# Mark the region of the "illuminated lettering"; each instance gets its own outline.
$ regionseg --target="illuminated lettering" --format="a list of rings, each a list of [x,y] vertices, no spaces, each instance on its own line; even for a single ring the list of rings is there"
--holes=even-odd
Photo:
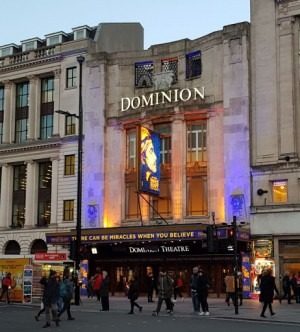
[[[133,98],[125,97],[121,98],[121,112],[128,111],[130,109],[135,110],[141,108],[152,106],[158,106],[156,105],[181,101],[186,102],[191,99],[195,100],[200,99],[205,100],[205,88],[203,87],[201,88],[185,88],[180,90],[176,89],[165,91],[161,91],[153,92],[147,95],[137,96],[131,97]]]

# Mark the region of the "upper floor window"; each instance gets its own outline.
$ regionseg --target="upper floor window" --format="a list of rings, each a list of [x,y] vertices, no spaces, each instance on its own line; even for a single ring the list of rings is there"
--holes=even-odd
[[[21,143],[26,141],[27,139],[27,132],[28,128],[27,124],[28,120],[28,112],[29,90],[29,82],[24,82],[16,85],[16,104],[15,127],[15,139],[16,143]]]
[[[146,61],[142,62],[139,62],[135,63],[135,87],[141,88],[145,88],[152,87],[153,84],[152,79],[153,72],[154,68],[153,61]]]
[[[41,84],[41,106],[40,129],[40,138],[42,139],[46,139],[52,136],[53,130],[53,123],[54,101],[54,79],[55,78],[51,77],[50,78],[46,78],[42,79]]]
[[[161,165],[170,165],[171,161],[171,126],[168,124],[160,124],[155,126],[154,131],[160,133],[161,144],[160,149],[160,159]]]
[[[42,162],[40,163],[39,164],[39,188],[51,188],[52,174],[52,163],[50,162]]]
[[[178,59],[176,58],[168,58],[166,59],[162,59],[161,62],[161,68],[162,72],[166,72],[171,71],[173,74],[173,83],[177,82],[178,78]]]
[[[64,175],[74,175],[75,173],[75,156],[74,154],[72,155],[67,155],[65,156],[64,171]]]
[[[77,68],[75,67],[71,67],[66,69],[66,88],[73,88],[77,86]]]
[[[65,118],[65,135],[75,135],[76,131],[76,126],[75,122],[76,118],[74,116],[70,115],[66,115]]]
[[[283,203],[287,202],[288,198],[288,185],[287,180],[282,180],[280,181],[274,181],[272,182],[272,186],[273,202],[276,203]]]
[[[130,170],[136,169],[136,130],[131,130],[127,132],[127,169],[132,169]]]
[[[66,221],[73,221],[74,219],[74,200],[64,200],[63,203],[63,220]]]
[[[186,54],[186,79],[189,79],[200,76],[202,72],[201,52],[202,51],[196,51]]]
[[[197,123],[189,124],[187,126],[187,162],[188,164],[192,164],[196,162],[206,162],[207,160],[207,126],[205,121]]]

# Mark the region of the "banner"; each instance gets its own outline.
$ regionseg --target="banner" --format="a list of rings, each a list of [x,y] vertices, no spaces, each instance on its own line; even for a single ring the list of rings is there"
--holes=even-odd
[[[139,173],[139,191],[149,194],[154,195],[159,195],[160,191],[160,147],[161,145],[160,134],[152,131],[144,127],[140,127],[139,138],[139,154],[140,158]]]

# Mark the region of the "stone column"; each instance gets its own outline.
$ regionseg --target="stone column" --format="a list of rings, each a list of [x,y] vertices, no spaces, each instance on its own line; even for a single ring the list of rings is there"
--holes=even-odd
[[[3,144],[7,144],[11,143],[10,138],[10,134],[12,126],[11,119],[11,114],[13,113],[12,104],[12,97],[13,83],[9,81],[5,81],[4,84],[5,84],[4,97],[4,109],[3,130]]]
[[[64,126],[65,120],[60,122],[63,124],[62,128],[59,128],[59,122],[60,118],[62,121],[63,116],[55,112],[55,111],[60,109],[60,86],[61,70],[56,70],[54,73],[54,105],[53,124],[53,136],[58,136],[59,134],[63,135],[64,133]]]
[[[280,139],[279,154],[287,154],[287,153],[296,155],[296,150],[295,131],[296,133],[295,124],[295,93],[296,93],[294,84],[295,80],[295,73],[297,69],[294,62],[294,21],[294,17],[287,17],[279,20],[279,63],[278,70],[279,74],[278,81],[278,87],[279,111],[278,109]]]
[[[39,82],[37,77],[35,76],[30,76],[29,79],[29,101],[28,122],[28,129],[27,138],[29,141],[32,140],[40,136],[36,133],[36,128],[39,128],[39,123],[40,123],[37,117],[37,112],[38,112],[40,108],[38,104],[38,99],[37,101],[39,94],[38,89],[39,85],[38,82]]]
[[[185,185],[186,171],[185,173],[186,157],[185,152],[186,138],[184,120],[183,114],[176,114],[173,120],[172,125],[172,135],[171,139],[172,143],[172,159],[171,163],[172,167],[171,173],[172,201],[172,212],[173,218],[175,223],[180,222],[183,218],[185,214],[186,208],[186,192]]]
[[[13,177],[13,167],[7,164],[4,164],[0,167],[2,168],[1,185],[0,211],[0,228],[5,227],[3,228],[7,228],[11,225],[12,221],[12,199]]]
[[[51,197],[51,216],[50,225],[57,224],[58,224],[57,215],[58,194],[58,171],[59,159],[57,158],[53,158],[51,159],[52,163],[52,168]]]
[[[34,227],[37,223],[38,197],[38,164],[33,161],[27,161],[26,163],[27,167],[26,172],[27,179],[26,180],[26,185],[25,208],[25,223],[24,227],[26,228],[30,228]]]

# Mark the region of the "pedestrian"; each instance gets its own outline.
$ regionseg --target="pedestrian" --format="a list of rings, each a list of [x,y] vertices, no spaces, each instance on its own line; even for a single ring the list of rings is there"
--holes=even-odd
[[[282,280],[282,284],[283,294],[282,299],[287,299],[289,305],[290,303],[291,305],[291,282],[289,272],[286,272]]]
[[[237,281],[238,291],[239,305],[242,306],[243,302],[243,277],[242,272],[239,271],[237,274]]]
[[[50,327],[51,325],[51,321],[50,312],[51,310],[53,322],[54,320],[57,327],[58,325],[59,327],[59,320],[57,316],[57,304],[59,297],[59,283],[57,279],[57,275],[56,271],[52,270],[50,270],[48,281],[45,287],[44,298],[45,303],[46,323],[43,327],[44,328]]]
[[[298,272],[298,274],[296,278],[296,285],[297,283],[296,290],[296,302],[299,303],[300,303],[300,272]]]
[[[42,286],[42,295],[41,306],[39,311],[35,317],[35,320],[38,321],[41,314],[45,312],[45,288],[47,284],[48,280],[46,276],[44,276],[40,279],[40,283]]]
[[[174,281],[173,280],[167,273],[164,269],[161,269],[159,276],[157,285],[158,295],[158,301],[157,305],[156,310],[154,310],[152,314],[153,316],[157,316],[160,312],[163,301],[165,301],[168,313],[171,314],[173,313],[173,305],[171,301],[171,300],[173,293],[173,285]]]
[[[103,280],[102,281],[100,291],[100,296],[102,308],[102,311],[109,311],[109,279],[107,271],[103,270],[102,273]]]
[[[93,298],[94,293],[93,288],[93,277],[90,277],[87,284],[87,294],[88,298]]]
[[[210,286],[209,283],[208,279],[206,275],[203,270],[203,269],[200,268],[199,271],[198,284],[197,291],[199,299],[199,301],[201,305],[202,312],[199,314],[202,315],[209,316],[210,314],[207,300],[208,296],[208,290]]]
[[[225,277],[224,281],[226,290],[226,297],[225,302],[226,302],[229,307],[230,305],[230,298],[232,301],[233,305],[235,305],[235,281],[234,276],[231,272]]]
[[[97,300],[98,301],[100,301],[100,292],[101,286],[103,279],[102,273],[100,267],[97,267],[96,269],[96,273],[93,278],[93,289],[95,296],[96,294]]]
[[[127,314],[134,314],[134,308],[135,306],[140,310],[138,311],[142,312],[143,307],[141,306],[136,302],[139,296],[139,286],[138,281],[136,276],[133,276],[131,280],[129,281],[128,298],[130,300],[130,304],[131,308],[129,313]]]
[[[12,283],[11,274],[9,271],[4,278],[2,280],[2,290],[0,298],[1,301],[3,297],[6,296],[6,299],[8,305],[10,302],[10,300],[9,293],[12,286]]]
[[[76,319],[71,315],[71,301],[73,297],[74,289],[74,283],[71,276],[69,269],[65,268],[63,275],[63,279],[60,284],[60,297],[61,297],[63,301],[63,305],[61,310],[58,315],[58,319],[66,310],[67,312],[68,320],[72,320]]]
[[[293,297],[297,303],[297,278],[295,272],[292,276],[290,281],[292,290],[293,292]]]
[[[190,281],[190,285],[192,301],[194,313],[199,314],[200,314],[200,305],[198,293],[198,287],[199,273],[199,269],[198,267],[194,267],[192,271],[192,273]]]
[[[155,286],[155,281],[154,276],[152,272],[148,272],[146,281],[147,291],[148,303],[150,303],[154,302],[153,299],[153,294]]]
[[[183,288],[183,280],[181,275],[180,274],[175,278],[174,293],[174,300],[176,303],[177,297],[178,296],[183,300],[182,290]]]
[[[275,315],[275,313],[272,308],[273,299],[274,295],[274,290],[278,296],[279,293],[275,283],[275,279],[272,275],[272,273],[271,269],[267,269],[263,274],[260,285],[260,292],[259,301],[263,303],[263,308],[260,316],[265,318],[265,312],[268,306],[271,316]]]

